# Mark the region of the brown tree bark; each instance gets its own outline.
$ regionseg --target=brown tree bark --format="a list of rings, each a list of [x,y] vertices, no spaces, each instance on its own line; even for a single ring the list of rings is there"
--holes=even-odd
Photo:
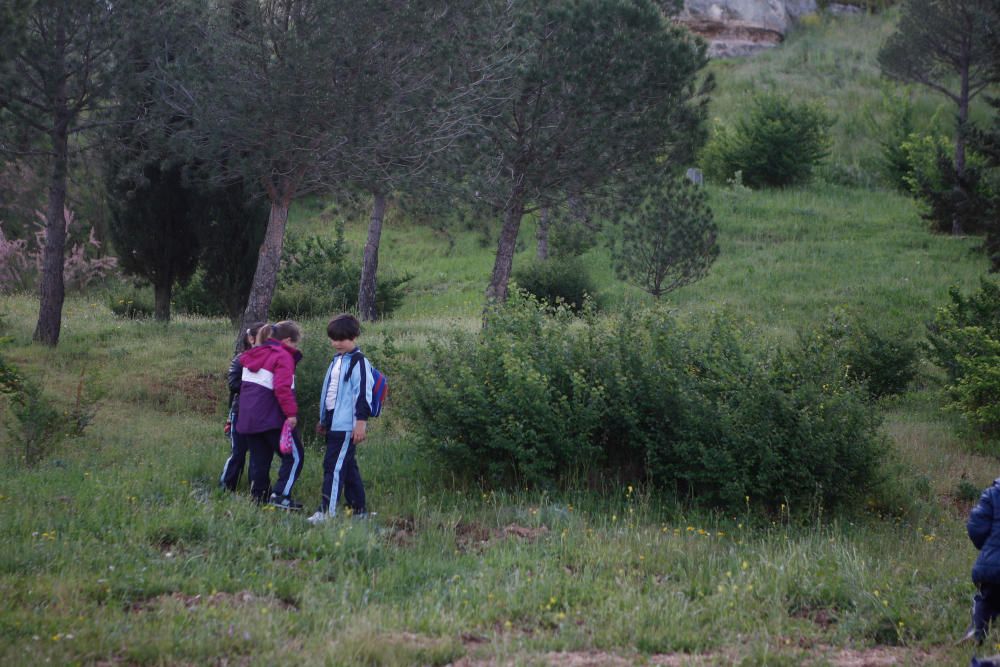
[[[166,322],[170,321],[171,312],[172,280],[166,280],[162,283],[154,286],[154,316],[157,321]]]
[[[373,194],[373,205],[368,232],[368,236],[364,251],[363,262],[360,280],[358,302],[361,318],[365,321],[373,321],[377,319],[378,315],[376,304],[378,252],[384,217],[387,206],[387,199],[385,194],[377,192]]]
[[[504,215],[504,223],[499,237],[495,262],[491,279],[486,292],[487,303],[505,302],[508,295],[508,285],[512,269],[513,258],[516,248],[516,243],[524,207],[522,190],[516,186],[505,208]]]
[[[66,237],[65,205],[67,188],[69,125],[71,121],[71,113],[68,107],[65,70],[66,35],[64,22],[58,21],[56,29],[56,75],[52,78],[56,82],[53,124],[50,134],[53,154],[50,177],[46,218],[46,237],[39,290],[40,302],[38,319],[32,340],[51,346],[57,345],[61,329],[61,314],[65,296],[64,273],[64,253]]]
[[[550,226],[549,209],[548,205],[541,208],[536,235],[537,245],[536,255],[538,260],[543,261],[547,260],[549,256],[549,230]]]
[[[249,324],[260,321],[268,321],[268,314],[277,281],[289,209],[294,189],[291,185],[287,185],[279,190],[272,187],[268,189],[271,200],[271,207],[265,236],[259,251],[258,260],[247,305],[242,317],[234,349],[239,349],[242,343],[242,333]]]

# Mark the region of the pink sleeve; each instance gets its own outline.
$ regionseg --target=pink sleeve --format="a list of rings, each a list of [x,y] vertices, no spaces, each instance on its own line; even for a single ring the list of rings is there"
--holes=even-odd
[[[284,353],[279,355],[274,371],[274,385],[273,392],[278,403],[287,418],[296,417],[298,410],[294,393],[292,387],[295,364],[290,354]]]

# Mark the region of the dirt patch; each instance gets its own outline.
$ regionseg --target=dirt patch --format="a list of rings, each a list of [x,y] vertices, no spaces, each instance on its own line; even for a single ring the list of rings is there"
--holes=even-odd
[[[459,549],[465,551],[470,549],[481,548],[485,547],[490,541],[492,534],[488,528],[479,523],[459,522],[454,528],[456,540]]]
[[[944,657],[924,650],[895,647],[874,647],[874,648],[858,650],[842,649],[825,656],[823,658],[836,667],[885,667],[899,665],[943,665]]]
[[[219,592],[208,595],[190,595],[177,592],[161,595],[132,604],[131,611],[136,612],[153,611],[171,603],[183,605],[189,611],[202,607],[212,608],[217,607],[241,607],[264,606],[286,610],[296,609],[295,605],[287,601],[272,597],[259,596],[249,591],[242,591],[235,593]]]
[[[215,415],[223,401],[224,380],[216,373],[192,372],[173,377],[147,380],[146,393],[155,400],[160,409],[167,409],[169,405],[176,409],[178,404],[183,404],[184,408],[206,416]]]
[[[528,541],[534,541],[550,533],[548,526],[530,527],[514,524],[510,524],[501,528],[492,529],[478,522],[460,521],[452,526],[446,525],[439,526],[445,530],[450,529],[454,531],[457,548],[462,552],[481,551],[493,543],[510,538]],[[417,538],[418,532],[413,517],[397,517],[388,520],[383,536],[390,545],[405,548],[412,546]]]
[[[822,629],[826,630],[837,623],[838,619],[835,611],[825,608],[820,607],[818,608],[803,608],[795,611],[790,614],[793,618],[798,618],[810,621]]]
[[[387,527],[388,531],[388,538],[389,543],[396,547],[405,548],[412,546],[416,538],[415,521],[411,518],[395,518],[391,519]]]
[[[511,524],[498,531],[499,536],[506,537],[514,536],[524,540],[533,541],[538,539],[549,532],[547,526],[543,525],[537,528],[530,528],[513,524]]]
[[[545,665],[549,667],[625,667],[639,663],[664,667],[694,667],[737,664],[741,657],[736,651],[724,651],[701,654],[688,654],[678,653],[641,656],[634,654],[628,655],[592,650],[569,652],[552,652],[535,655],[525,654],[503,658],[482,658],[467,656],[453,663],[454,667],[504,667],[528,663]],[[946,663],[944,656],[926,650],[895,647],[875,647],[868,649],[836,649],[789,652],[788,656],[798,660],[804,665],[816,664],[831,665],[838,667],[881,667],[937,665]],[[475,650],[476,646],[466,643],[467,648]]]

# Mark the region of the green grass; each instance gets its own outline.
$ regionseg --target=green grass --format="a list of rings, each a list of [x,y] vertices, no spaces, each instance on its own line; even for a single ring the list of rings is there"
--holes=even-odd
[[[378,424],[358,456],[377,518],[366,524],[344,519],[314,530],[301,517],[254,509],[244,496],[220,496],[214,483],[227,451],[221,432],[223,378],[231,337],[225,321],[180,317],[168,325],[114,319],[101,299],[76,295],[67,302],[62,343],[53,351],[29,344],[36,303],[26,295],[0,300],[11,342],[3,354],[29,372],[63,408],[71,406],[81,378],[89,396],[100,399],[94,421],[82,437],[65,441],[35,470],[13,465],[0,483],[0,522],[7,540],[0,559],[0,592],[8,602],[0,613],[0,659],[5,665],[50,660],[55,663],[210,664],[224,659],[271,665],[292,651],[301,664],[446,664],[460,657],[539,663],[554,651],[599,651],[638,660],[660,653],[703,654],[746,664],[836,663],[849,648],[890,647],[904,664],[959,662],[966,654],[948,644],[966,623],[973,550],[963,532],[961,485],[985,486],[994,458],[982,456],[941,410],[930,368],[913,395],[885,406],[901,494],[915,483],[927,485],[939,501],[928,507],[880,507],[846,516],[802,516],[795,506],[774,517],[711,514],[621,487],[597,494],[487,493],[444,478],[416,450],[399,413]],[[973,241],[928,235],[907,199],[864,190],[817,186],[779,192],[711,191],[721,230],[722,255],[708,278],[670,297],[683,317],[700,318],[721,310],[750,319],[781,341],[840,307],[916,335],[953,282],[971,288],[985,267]],[[430,230],[398,224],[387,229],[386,258],[416,273],[416,289],[400,317],[368,327],[370,342],[389,334],[411,355],[452,326],[478,327],[482,290],[492,257],[472,232],[457,235],[455,254],[441,252]],[[589,256],[607,306],[650,298],[612,278],[603,251]],[[311,447],[297,493],[309,506],[318,501],[321,451]],[[293,221],[294,230],[325,233],[321,223],[306,214]],[[323,321],[304,321],[307,338],[322,338]],[[364,225],[352,222],[347,238],[357,244]],[[433,290],[439,275],[449,276],[448,289]]]
[[[687,655],[698,664],[840,664],[876,650],[902,664],[967,664],[969,653],[950,644],[967,623],[973,549],[963,532],[970,493],[994,477],[997,450],[965,436],[955,416],[942,412],[936,370],[926,366],[911,394],[882,404],[892,448],[886,503],[834,517],[786,506],[775,516],[712,513],[624,486],[597,493],[487,492],[443,476],[415,447],[400,409],[391,404],[358,455],[375,519],[364,523],[344,518],[314,529],[301,516],[256,509],[244,494],[225,496],[214,487],[228,448],[220,430],[232,333],[223,320],[178,317],[168,325],[115,319],[100,294],[71,295],[65,307],[62,340],[54,351],[29,343],[38,305],[30,295],[0,296],[4,357],[20,366],[62,410],[72,409],[80,382],[97,411],[83,436],[61,441],[35,469],[18,464],[12,432],[0,427],[7,468],[0,482],[0,664],[274,664],[335,665],[519,664],[640,663]],[[973,240],[930,235],[910,201],[895,194],[823,183],[773,193],[710,187],[723,252],[707,278],[668,297],[682,318],[705,318],[719,312],[753,322],[778,344],[841,309],[917,338],[952,283],[971,290],[987,267]],[[411,294],[396,318],[366,327],[363,345],[391,337],[408,356],[453,327],[478,327],[494,244],[472,231],[439,232],[389,217],[379,269],[414,274]],[[885,20],[827,20],[792,36],[785,47],[747,60],[712,64],[721,81],[714,108],[734,114],[742,95],[757,85],[798,86],[850,115],[879,96],[871,49],[889,28]],[[652,297],[614,279],[605,250],[587,254],[603,307],[612,312],[626,302],[649,303]],[[838,124],[835,162],[861,164],[873,155],[871,132],[854,121]],[[330,216],[319,199],[293,204],[290,228],[294,234],[334,235]],[[296,495],[310,507],[318,502],[322,452],[311,445]],[[311,356],[322,346],[324,320],[303,321]],[[347,221],[346,235],[358,255],[365,235],[364,216]],[[533,256],[533,222],[526,220],[516,264]],[[927,488],[931,501],[914,501],[907,492]]]

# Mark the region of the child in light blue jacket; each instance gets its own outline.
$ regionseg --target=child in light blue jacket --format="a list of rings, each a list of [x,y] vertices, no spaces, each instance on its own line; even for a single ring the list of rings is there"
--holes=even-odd
[[[326,435],[326,453],[323,463],[324,473],[319,510],[308,519],[315,525],[335,516],[342,489],[349,511],[355,516],[365,516],[367,512],[364,486],[356,460],[356,445],[365,441],[367,422],[371,414],[373,377],[370,364],[355,343],[361,332],[359,321],[352,315],[340,314],[328,323],[327,334],[336,353],[326,373],[320,398],[320,420],[316,430]]]

